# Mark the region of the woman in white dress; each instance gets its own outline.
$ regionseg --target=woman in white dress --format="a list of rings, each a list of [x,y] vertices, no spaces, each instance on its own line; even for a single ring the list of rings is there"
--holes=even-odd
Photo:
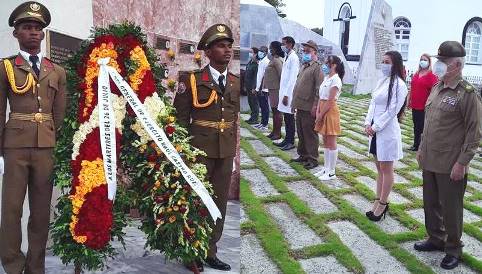
[[[376,198],[371,211],[366,212],[366,216],[373,221],[378,221],[385,215],[389,208],[388,198],[394,182],[394,176],[393,163],[403,157],[401,132],[399,122],[404,111],[407,93],[407,88],[404,78],[404,70],[402,58],[399,52],[393,51],[388,51],[383,57],[381,68],[383,76],[372,93],[372,97],[365,121],[365,131],[369,138],[369,152],[375,156],[375,161],[378,173],[377,180]]]

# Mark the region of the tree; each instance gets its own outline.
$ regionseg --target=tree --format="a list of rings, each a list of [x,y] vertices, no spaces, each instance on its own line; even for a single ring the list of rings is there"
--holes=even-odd
[[[285,6],[285,3],[284,5],[283,0],[266,0],[264,1],[271,5],[275,8],[278,14],[281,18],[285,18],[286,16],[286,14],[281,11],[281,8]]]
[[[316,33],[322,36],[323,36],[323,28],[312,28],[311,30]]]

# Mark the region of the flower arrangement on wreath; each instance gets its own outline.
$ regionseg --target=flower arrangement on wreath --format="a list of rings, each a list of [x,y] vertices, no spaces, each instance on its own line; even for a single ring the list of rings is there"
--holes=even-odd
[[[188,131],[176,123],[174,109],[165,95],[165,89],[162,85],[163,68],[158,65],[155,53],[147,44],[146,37],[138,26],[127,22],[93,30],[92,39],[83,42],[80,49],[66,64],[69,93],[69,103],[65,120],[60,132],[55,152],[56,165],[54,171],[55,184],[63,191],[56,207],[56,219],[52,225],[53,251],[65,264],[72,263],[82,269],[94,270],[104,268],[106,259],[117,254],[110,241],[117,238],[123,245],[124,227],[129,223],[125,213],[134,204],[143,216],[141,229],[147,236],[146,246],[164,253],[168,259],[176,259],[186,263],[206,257],[211,229],[208,221],[209,213],[199,197],[148,135],[114,83],[110,80],[112,102],[115,118],[117,153],[120,159],[120,165],[133,184],[129,186],[119,185],[114,202],[108,199],[100,139],[97,97],[98,59],[110,57],[109,65],[117,70],[129,84],[153,119],[157,119],[158,125],[163,128],[170,141],[195,175],[202,180],[210,195],[213,189],[204,179],[206,168],[203,164],[196,163],[196,157],[205,153],[189,145]]]

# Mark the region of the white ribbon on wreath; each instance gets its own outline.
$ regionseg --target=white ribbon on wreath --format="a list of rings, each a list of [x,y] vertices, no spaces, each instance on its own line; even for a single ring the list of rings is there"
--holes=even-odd
[[[115,118],[111,100],[111,92],[109,78],[110,77],[118,88],[138,118],[144,128],[156,144],[166,156],[169,161],[177,168],[190,186],[199,196],[207,208],[214,222],[222,217],[220,212],[209,193],[202,183],[187,166],[167,137],[165,133],[149,115],[147,111],[130,86],[114,68],[108,65],[110,58],[104,58],[97,60],[100,67],[98,78],[98,91],[99,121],[100,135],[105,175],[108,188],[108,199],[113,200],[115,196],[117,186],[116,179],[116,147],[115,124]]]

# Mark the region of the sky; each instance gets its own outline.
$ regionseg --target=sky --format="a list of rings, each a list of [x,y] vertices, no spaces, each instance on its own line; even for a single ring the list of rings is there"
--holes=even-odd
[[[281,9],[287,16],[286,18],[297,22],[306,27],[310,28],[322,28],[324,23],[324,0],[282,0],[287,5]]]

